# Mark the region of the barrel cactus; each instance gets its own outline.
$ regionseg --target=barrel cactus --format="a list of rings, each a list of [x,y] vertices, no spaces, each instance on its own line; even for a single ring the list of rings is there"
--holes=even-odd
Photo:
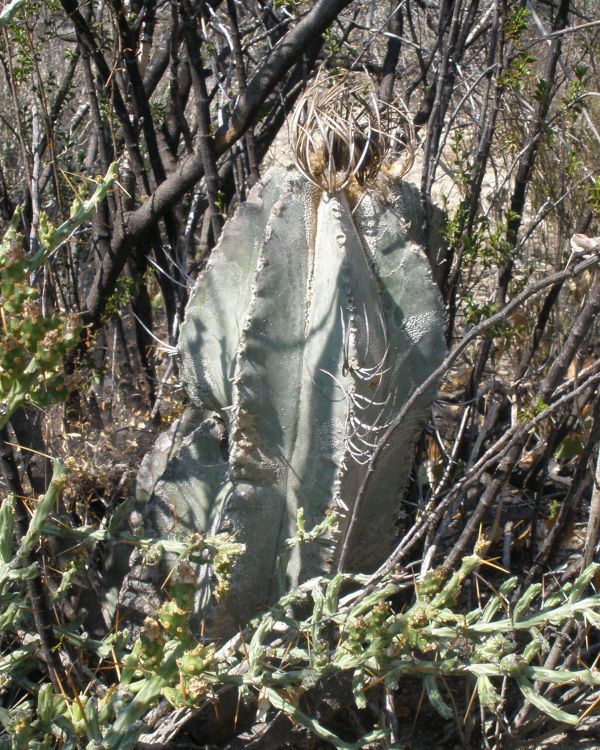
[[[380,159],[383,128],[360,92],[355,98],[371,131],[358,118],[349,129],[362,139],[346,141],[337,133],[324,134],[322,121],[315,123],[314,90],[295,117],[297,168],[273,168],[224,227],[223,233],[191,295],[179,341],[183,381],[192,402],[204,410],[206,418],[185,438],[167,464],[147,502],[147,517],[154,529],[164,535],[229,531],[246,549],[233,565],[230,593],[224,606],[235,623],[242,623],[288,587],[339,566],[342,547],[346,570],[372,571],[392,549],[401,493],[411,468],[415,442],[426,421],[434,391],[424,394],[389,440],[353,524],[348,523],[364,471],[380,436],[413,391],[440,363],[445,353],[442,306],[421,237],[422,214],[416,191],[406,184],[388,184],[385,198],[363,183],[373,174],[374,149]],[[294,535],[299,509],[308,530],[334,509],[339,514],[338,529],[329,547],[318,541],[296,546],[286,558],[284,577],[276,573],[285,540]],[[210,570],[199,568],[199,609],[210,603]],[[343,121],[348,123],[347,96],[343,100]]]

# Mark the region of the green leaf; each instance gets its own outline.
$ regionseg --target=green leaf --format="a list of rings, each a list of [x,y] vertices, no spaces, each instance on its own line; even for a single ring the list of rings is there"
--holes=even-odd
[[[524,696],[531,704],[556,721],[566,723],[571,725],[575,725],[579,723],[579,718],[560,709],[537,692],[530,681],[526,678],[522,676],[517,676],[516,681],[519,688]]]
[[[22,560],[29,554],[38,542],[38,538],[51,512],[55,506],[61,489],[64,483],[65,474],[65,470],[60,461],[54,460],[53,473],[49,488],[36,509],[30,522],[28,531],[21,543],[18,553],[18,557]]]
[[[14,500],[13,496],[9,496],[2,504],[0,508],[0,556],[3,562],[7,563],[11,561],[13,556],[13,540],[14,516]]]
[[[356,705],[361,710],[365,708],[367,704],[365,690],[365,675],[363,669],[358,669],[353,673],[352,689]]]
[[[479,621],[484,623],[488,623],[492,621],[499,608],[503,605],[504,601],[503,597],[507,597],[515,588],[519,580],[517,576],[513,576],[502,584],[499,590],[500,596],[492,596],[484,608]]]
[[[582,436],[578,433],[572,433],[564,438],[564,439],[554,454],[555,459],[559,461],[568,461],[576,457],[581,455],[584,447]]]
[[[438,687],[437,681],[433,675],[427,675],[423,680],[427,695],[430,702],[434,709],[445,719],[451,719],[453,715],[453,709],[446,703],[442,697]]]
[[[516,623],[521,620],[530,607],[532,602],[540,593],[542,589],[541,584],[533,584],[527,588],[527,589],[521,596],[514,609],[513,617]]]
[[[374,742],[383,740],[388,734],[386,730],[377,730],[369,733],[355,743],[346,742],[311,717],[308,716],[295,706],[287,701],[276,691],[268,687],[265,691],[266,696],[273,707],[282,711],[295,720],[304,726],[315,735],[321,739],[329,743],[339,750],[359,750]]]
[[[592,563],[585,568],[574,582],[569,593],[569,601],[572,603],[577,602],[582,596],[585,591],[600,568],[600,564],[596,563]]]
[[[492,711],[496,711],[502,700],[489,677],[483,675],[477,678],[476,687],[480,704],[484,707],[489,709]]]

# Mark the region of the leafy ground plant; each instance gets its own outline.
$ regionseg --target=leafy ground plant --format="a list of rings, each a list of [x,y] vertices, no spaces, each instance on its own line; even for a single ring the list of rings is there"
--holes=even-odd
[[[354,740],[342,739],[303,709],[303,695],[332,676],[350,679],[356,708],[364,710],[371,690],[391,688],[408,677],[419,677],[433,707],[446,719],[456,710],[443,697],[440,685],[453,678],[466,679],[482,708],[494,714],[501,713],[508,681],[529,701],[558,722],[576,725],[581,717],[561,710],[534,688],[534,684],[599,686],[600,676],[595,668],[555,670],[538,666],[551,647],[551,633],[568,621],[579,621],[591,632],[599,627],[600,596],[588,592],[600,565],[591,564],[573,581],[546,598],[538,585],[530,586],[512,608],[508,600],[519,579],[512,577],[465,615],[457,611],[465,583],[487,562],[481,556],[485,543],[449,577],[441,568],[429,572],[414,588],[414,603],[400,611],[391,603],[414,586],[409,580],[387,575],[373,589],[367,576],[344,574],[315,579],[283,597],[267,612],[254,619],[244,631],[220,647],[193,634],[190,624],[195,588],[192,563],[200,559],[218,571],[222,593],[227,590],[227,565],[241,549],[226,538],[189,539],[187,543],[123,537],[142,546],[150,559],[169,551],[180,558],[165,587],[169,597],[155,615],[147,618],[135,640],[126,628],[99,641],[89,638],[79,624],[54,628],[64,650],[89,666],[90,682],[80,690],[72,682],[56,692],[48,681],[41,678],[36,637],[13,649],[16,632],[28,622],[24,591],[16,596],[26,577],[39,572],[21,563],[40,534],[64,534],[64,527],[51,513],[63,476],[58,466],[53,485],[33,516],[28,535],[13,554],[10,502],[3,505],[0,583],[4,600],[13,599],[0,621],[5,645],[0,672],[9,707],[0,711],[5,748],[133,748],[139,739],[156,741],[152,725],[168,726],[172,735],[195,713],[218,701],[226,691],[237,690],[242,701],[281,711],[320,740],[343,750],[396,743],[392,726],[381,726]],[[109,535],[111,530],[73,529],[69,535],[84,544]],[[289,544],[304,542],[305,531]],[[332,523],[318,531],[323,534],[331,532]]]
[[[44,214],[40,214],[40,225],[34,253],[25,254],[22,249],[22,238],[18,231],[22,210],[17,210],[0,246],[0,287],[2,298],[0,305],[0,328],[3,344],[0,360],[0,428],[4,428],[17,409],[25,405],[45,405],[65,399],[69,389],[63,373],[64,356],[75,347],[79,338],[80,328],[78,315],[44,312],[37,290],[28,282],[49,258],[91,215],[113,186],[117,173],[117,164],[112,164],[106,176],[98,180],[95,190],[89,197],[83,194],[74,201],[69,218],[58,227],[54,227]]]

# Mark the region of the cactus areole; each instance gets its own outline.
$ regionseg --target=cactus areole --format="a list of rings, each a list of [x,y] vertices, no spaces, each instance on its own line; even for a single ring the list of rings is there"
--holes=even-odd
[[[427,419],[434,392],[423,395],[385,446],[352,525],[349,521],[365,468],[381,435],[414,390],[440,364],[445,354],[442,305],[424,249],[418,243],[422,217],[415,189],[403,183],[389,189],[385,200],[355,182],[330,195],[294,168],[270,170],[228,222],[191,296],[179,340],[183,380],[191,400],[205,410],[208,417],[183,443],[160,477],[148,506],[151,523],[163,535],[227,531],[246,547],[234,564],[229,595],[224,605],[235,623],[243,623],[289,587],[334,568],[345,542],[347,570],[372,572],[393,548],[401,497],[411,469],[415,442]],[[322,539],[292,548],[283,577],[276,570],[286,539],[295,535],[298,510],[302,509],[307,531],[333,510],[339,514],[338,530],[327,545]],[[199,569],[202,608],[210,602],[210,571]]]

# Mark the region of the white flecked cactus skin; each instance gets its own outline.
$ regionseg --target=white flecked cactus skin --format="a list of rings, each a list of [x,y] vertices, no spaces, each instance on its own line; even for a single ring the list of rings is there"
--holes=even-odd
[[[426,255],[418,243],[419,205],[415,190],[406,185],[395,188],[386,206],[368,191],[356,198],[325,195],[290,168],[270,171],[226,225],[223,234],[191,296],[179,341],[183,378],[191,400],[210,412],[212,421],[193,432],[169,464],[149,502],[150,518],[162,535],[227,530],[246,546],[233,571],[231,592],[225,605],[235,623],[242,623],[279,594],[275,567],[285,539],[294,534],[297,509],[303,507],[307,529],[321,520],[329,507],[341,512],[340,529],[331,550],[314,542],[297,548],[288,563],[288,586],[326,572],[335,563],[344,541],[352,508],[367,463],[381,434],[414,390],[441,362],[445,354],[442,305]],[[402,491],[410,473],[415,443],[427,419],[433,390],[420,399],[386,447],[352,529],[346,565],[351,570],[368,572],[381,563],[392,548]],[[204,580],[203,603],[209,600]]]

